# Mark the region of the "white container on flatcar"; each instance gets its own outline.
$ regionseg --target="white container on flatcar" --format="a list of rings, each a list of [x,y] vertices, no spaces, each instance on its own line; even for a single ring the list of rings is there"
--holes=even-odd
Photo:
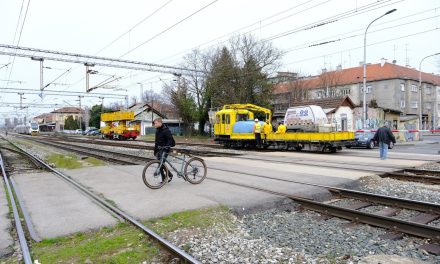
[[[320,106],[314,105],[309,105],[307,106],[301,106],[288,108],[285,115],[284,122],[286,126],[288,131],[306,132],[319,131],[319,127],[321,127],[329,123],[326,115],[324,111]]]

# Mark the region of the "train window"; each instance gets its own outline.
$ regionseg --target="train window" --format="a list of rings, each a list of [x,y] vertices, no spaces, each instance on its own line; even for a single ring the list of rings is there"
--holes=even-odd
[[[216,115],[216,119],[215,123],[218,124],[220,123],[220,115]]]
[[[222,120],[222,124],[225,124],[225,114],[223,114],[222,117],[221,122]]]
[[[226,124],[230,124],[230,116],[228,113],[226,116],[226,122],[225,120]]]
[[[239,121],[244,121],[248,120],[248,115],[246,114],[237,114],[236,116],[236,120]]]

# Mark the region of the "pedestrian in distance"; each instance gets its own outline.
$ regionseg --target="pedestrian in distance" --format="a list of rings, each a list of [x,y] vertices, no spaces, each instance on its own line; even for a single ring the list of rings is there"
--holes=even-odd
[[[383,126],[378,129],[373,138],[373,140],[379,144],[380,156],[381,160],[385,160],[387,157],[388,147],[390,143],[391,142],[396,143],[395,137],[389,128],[389,123],[385,122]]]
[[[264,139],[265,141],[264,140],[265,144],[267,140],[267,136],[271,133],[273,128],[272,129],[272,124],[271,124],[269,119],[267,120],[266,121],[263,126]]]
[[[260,124],[258,119],[254,119],[255,123],[253,129],[253,130],[255,137],[255,143],[257,148],[260,148],[261,146],[261,136],[262,128],[261,124]]]
[[[163,155],[164,155],[164,159],[166,159],[170,151],[171,147],[175,147],[175,141],[169,129],[163,122],[161,118],[156,118],[153,122],[153,126],[156,128],[155,139],[154,154],[157,159],[157,160],[161,160],[162,156]],[[161,170],[162,181],[166,180],[165,179],[165,175],[164,170]],[[172,180],[173,176],[171,172],[169,172],[169,178],[168,183]]]

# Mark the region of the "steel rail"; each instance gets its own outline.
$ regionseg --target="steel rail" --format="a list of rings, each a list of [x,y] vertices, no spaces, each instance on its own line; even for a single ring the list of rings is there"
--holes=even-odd
[[[68,140],[66,139],[60,139],[60,137],[58,137],[58,139],[53,140],[56,141],[66,141],[73,142],[71,141],[82,143],[90,143],[94,144],[111,146],[118,147],[122,147],[136,149],[140,149],[153,150],[155,146],[149,146],[145,145],[121,143],[108,141],[100,141],[92,140],[92,141],[80,139],[72,139],[70,136]],[[186,153],[196,155],[206,155],[206,154],[218,156],[222,155],[227,156],[237,156],[242,154],[230,153],[218,152],[214,151],[186,149],[185,148],[173,147],[172,149],[182,153]]]
[[[400,198],[365,192],[330,186],[299,181],[290,180],[250,173],[243,172],[239,172],[231,170],[208,167],[209,169],[242,174],[246,175],[275,180],[291,183],[299,184],[322,188],[326,189],[335,194],[338,194],[347,198],[355,198],[361,200],[368,201],[374,203],[396,206],[407,209],[416,210],[438,214],[440,214],[440,204],[425,202],[423,201],[411,200]]]
[[[288,198],[301,204],[305,208],[325,214],[327,214],[341,218],[363,223],[396,231],[421,237],[439,240],[440,238],[440,228],[392,218],[358,211],[318,202],[308,199],[283,193],[265,189],[245,184],[236,183],[225,180],[217,179],[210,177],[209,180],[211,180],[248,188],[276,195]]]
[[[35,139],[32,139],[35,141],[40,143],[57,147],[76,152],[81,154],[86,155],[92,156],[96,158],[103,159],[120,164],[137,165],[140,163],[131,162],[131,161],[122,160],[118,158],[114,158],[97,154],[89,152],[89,151],[98,151],[96,148],[92,148],[81,146],[67,146],[66,144],[62,144],[62,145],[51,142],[44,141]],[[99,151],[108,153],[115,155],[122,156],[130,157],[131,158],[142,159],[144,158],[132,155],[131,155],[115,152],[103,150],[99,150]],[[86,151],[78,149],[79,148],[85,149],[90,150]]]
[[[169,251],[185,261],[185,263],[189,263],[200,264],[200,262],[195,259],[187,253],[163,238],[156,233],[152,230],[148,228],[138,221],[133,217],[124,212],[118,208],[112,205],[83,186],[66,175],[59,171],[53,168],[38,157],[35,157],[36,160],[40,162],[43,166],[49,170],[74,186],[102,205],[106,207],[126,220],[149,235],[151,237],[157,241]],[[9,142],[17,148],[24,152],[27,152],[21,148],[13,143]]]
[[[440,171],[435,170],[431,170],[419,169],[407,168],[409,169],[404,169],[404,172],[415,173],[413,174],[421,175],[419,174],[435,176],[440,176]]]
[[[386,173],[379,176],[386,178],[390,178],[407,181],[411,181],[425,183],[436,184],[440,184],[440,177],[423,175],[418,174],[414,175],[403,173],[395,172],[391,172],[393,173]]]
[[[25,264],[31,264],[33,263],[29,248],[26,239],[19,215],[17,206],[14,197],[10,184],[5,171],[3,159],[0,153],[0,165],[2,173],[7,189],[11,204],[11,205],[13,212],[14,220],[18,237],[20,246]]]
[[[317,187],[324,188],[335,194],[343,196],[347,198],[353,198],[357,199],[385,205],[396,206],[407,209],[416,210],[438,214],[440,214],[440,204],[431,203],[422,201],[411,200],[400,198],[365,192],[336,187],[317,184],[306,182],[284,179],[256,174],[244,172],[235,171],[231,170],[208,167],[210,169],[241,174],[246,175],[280,181],[311,186]],[[145,157],[140,157],[128,154],[123,155],[130,156],[147,161],[152,160]]]

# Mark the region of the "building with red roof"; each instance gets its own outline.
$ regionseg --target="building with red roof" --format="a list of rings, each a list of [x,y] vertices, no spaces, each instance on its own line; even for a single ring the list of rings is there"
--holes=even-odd
[[[400,113],[400,116],[418,116],[420,109],[420,105],[419,101],[421,96],[422,103],[423,123],[425,128],[431,128],[434,123],[437,127],[439,123],[440,97],[440,75],[421,72],[422,82],[421,89],[419,89],[419,72],[418,70],[383,61],[382,63],[367,65],[367,75],[366,95],[367,105],[383,109],[396,113]],[[362,108],[363,90],[363,66],[353,67],[354,68],[342,69],[340,68],[334,71],[323,71],[320,75],[303,78],[299,78],[289,81],[282,81],[274,86],[273,104],[275,113],[283,113],[290,106],[297,105],[300,101],[348,96],[355,105]],[[354,122],[358,124],[362,119],[362,115],[357,115]],[[388,120],[395,122],[400,120]]]

